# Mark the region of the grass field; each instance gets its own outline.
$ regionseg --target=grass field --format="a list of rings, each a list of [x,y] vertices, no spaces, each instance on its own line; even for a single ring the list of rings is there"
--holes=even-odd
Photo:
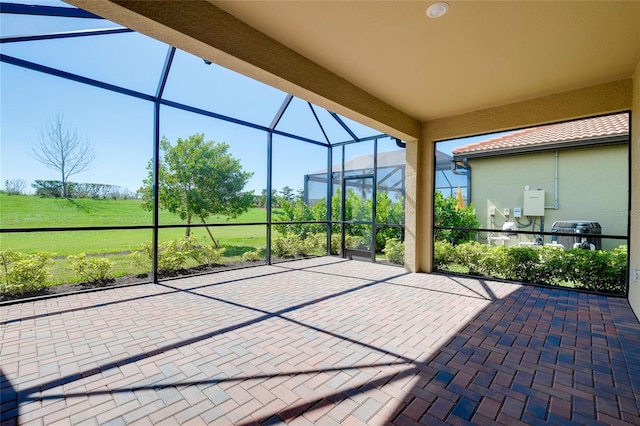
[[[123,226],[152,225],[152,214],[143,209],[139,200],[56,199],[22,195],[16,197],[0,193],[0,228],[86,227],[99,226]],[[115,253],[136,250],[146,241],[151,241],[152,235],[151,230],[116,230],[112,231],[71,231],[18,233],[0,234],[0,249],[29,253],[44,251],[64,256],[83,252],[89,254]],[[214,217],[208,219],[213,223],[238,223],[238,226],[211,227],[212,232],[222,245],[229,246],[228,251],[236,252],[244,248],[253,248],[264,247],[266,243],[266,226],[242,225],[240,223],[263,222],[267,219],[265,209],[253,208],[238,218]],[[159,230],[159,240],[164,241],[180,238],[186,233],[184,227]],[[164,225],[186,223],[176,215],[162,211],[160,215],[160,223]],[[192,233],[202,240],[209,238],[204,228],[193,228]]]
[[[92,226],[115,226],[152,225],[152,213],[142,208],[141,200],[106,200],[47,198],[25,195],[12,195],[0,194],[0,227],[5,228],[71,227]],[[259,208],[254,208],[237,218],[228,218],[224,216],[212,216],[208,220],[213,223],[265,222],[266,218],[266,210]],[[160,224],[165,225],[186,223],[176,215],[160,210]]]
[[[0,250],[8,250],[28,254],[46,251],[56,257],[50,265],[50,277],[47,281],[47,286],[82,281],[71,268],[72,261],[66,257],[83,253],[105,257],[113,263],[112,276],[122,276],[149,272],[151,265],[145,268],[135,264],[128,253],[140,250],[143,243],[152,241],[152,230],[108,230],[104,231],[71,231],[0,233]],[[148,226],[152,224],[152,214],[142,208],[139,200],[54,199],[22,195],[16,197],[0,193],[0,228],[52,228],[112,226]],[[225,249],[224,262],[238,261],[244,252],[266,247],[266,225],[245,225],[241,223],[263,222],[267,219],[265,209],[253,208],[238,218],[211,217],[209,222],[221,224],[239,224],[232,226],[210,227],[211,232]],[[186,228],[171,228],[159,230],[160,242],[184,238]],[[186,224],[178,216],[162,211],[160,215],[160,223],[165,225]],[[205,228],[192,228],[192,233],[204,244],[212,244]]]

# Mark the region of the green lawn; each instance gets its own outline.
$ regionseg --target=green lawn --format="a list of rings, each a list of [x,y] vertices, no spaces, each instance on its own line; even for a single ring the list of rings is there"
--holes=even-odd
[[[69,227],[152,225],[151,213],[141,208],[141,202],[137,200],[56,199],[31,196],[11,196],[0,193],[0,227],[7,228]],[[152,235],[151,230],[119,230],[115,231],[70,231],[0,234],[0,249],[29,253],[44,251],[63,256],[84,252],[90,254],[115,253],[136,250],[146,241],[151,241]],[[237,252],[244,248],[253,248],[264,247],[266,243],[266,226],[237,225],[239,226],[210,227],[211,231],[223,246],[228,246],[228,252]],[[238,218],[212,217],[208,220],[213,223],[235,223],[264,222],[266,218],[265,209],[253,208]],[[185,228],[172,228],[159,230],[159,240],[165,241],[184,237]],[[185,224],[178,216],[163,211],[160,215],[160,224]],[[209,238],[204,228],[193,228],[192,233],[202,240]]]
[[[84,253],[103,256],[113,262],[112,276],[132,275],[149,272],[151,265],[145,268],[135,264],[129,253],[141,249],[142,244],[152,240],[152,230],[109,230],[105,231],[73,231],[0,233],[0,250],[8,250],[28,254],[40,252],[47,252],[55,256],[48,266],[49,274],[46,285],[78,282],[82,279],[71,269],[72,262],[66,256]],[[105,226],[148,226],[152,224],[152,214],[143,209],[139,200],[56,199],[31,196],[11,196],[0,193],[0,228],[55,228]],[[209,228],[225,250],[223,262],[227,263],[240,260],[243,252],[266,248],[266,225],[243,225],[243,223],[266,222],[266,211],[260,208],[253,208],[237,218],[215,217],[208,218],[211,223],[226,224],[238,224],[233,226],[213,226]],[[184,238],[185,228],[159,229],[160,242]],[[161,224],[185,224],[178,216],[162,211],[160,215]],[[204,244],[212,244],[205,228],[192,228],[192,233]],[[194,260],[189,260],[187,266],[195,266]]]
[[[24,195],[16,196],[0,194],[0,225],[4,228],[64,227],[86,226],[145,225],[150,224],[152,219],[151,213],[142,209],[140,200],[108,200],[45,198]]]
[[[25,195],[12,195],[0,194],[0,227],[5,228],[69,227],[90,226],[111,226],[152,225],[152,214],[141,207],[141,200],[106,200],[47,198]],[[266,210],[258,208],[253,208],[246,213],[235,219],[219,216],[210,217],[209,222],[220,223],[264,222],[266,218]],[[185,224],[184,220],[175,215],[165,211],[160,211],[160,223],[164,225],[171,224]]]

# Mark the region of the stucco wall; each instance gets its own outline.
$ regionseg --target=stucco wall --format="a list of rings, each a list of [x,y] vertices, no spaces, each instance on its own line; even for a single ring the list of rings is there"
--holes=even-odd
[[[630,268],[629,301],[637,317],[640,317],[640,279],[634,281],[633,271],[636,270],[640,271],[640,63],[638,63],[634,75],[633,104],[631,130],[631,147],[632,163],[631,182],[632,202],[629,217],[631,225],[630,245],[629,249],[630,257]]]
[[[534,154],[484,158],[469,160],[471,171],[472,201],[476,209],[476,214],[481,227],[493,229],[500,229],[505,220],[513,221],[513,207],[522,207],[524,190],[526,184],[532,189],[543,189],[548,192],[554,189],[554,153],[536,153]],[[495,207],[496,211],[493,227],[488,212],[490,207]],[[504,208],[510,208],[510,217],[507,220],[503,213]],[[548,206],[549,198],[553,199],[553,194],[546,193]],[[526,223],[526,218],[522,217],[522,223]],[[530,226],[524,230],[531,230]],[[539,230],[538,225],[534,230]]]
[[[420,150],[425,148],[419,141],[408,141],[406,148],[405,191],[405,267],[411,271],[418,271],[422,270],[418,262],[421,257],[418,251],[423,247],[422,238],[418,238],[416,231],[423,228],[417,222],[419,218],[424,215],[418,215],[417,207],[420,204],[418,188],[424,187],[419,180],[421,176],[418,170],[420,166]]]
[[[560,220],[585,220],[599,222],[603,234],[627,235],[628,177],[628,145],[613,145],[608,147],[593,147],[558,151],[558,209],[546,208],[544,219],[544,231],[550,232],[554,222]],[[500,229],[505,219],[502,212],[505,207],[510,209],[509,220],[514,221],[514,207],[523,207],[523,192],[526,185],[533,189],[545,190],[545,206],[554,206],[556,201],[555,188],[555,152],[545,152],[474,159],[469,161],[472,172],[472,200],[475,205],[478,219],[482,227]],[[606,238],[602,243],[602,249],[612,249],[625,242]],[[530,221],[524,216],[520,221],[524,231],[540,230],[540,218],[536,218],[535,229],[526,226]],[[490,206],[497,207],[493,227],[488,212]],[[523,235],[511,242],[531,241],[532,237]],[[545,241],[549,242],[550,238],[546,236]]]

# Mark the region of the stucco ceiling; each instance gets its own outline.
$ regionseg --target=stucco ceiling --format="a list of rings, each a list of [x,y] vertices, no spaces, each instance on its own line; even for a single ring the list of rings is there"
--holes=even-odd
[[[640,59],[640,1],[451,1],[447,15],[437,19],[427,18],[425,11],[432,1],[190,1],[68,0],[73,4],[144,33],[339,112],[334,106],[344,106],[383,123],[392,115],[406,119],[400,126],[406,134],[416,134],[416,123],[442,118],[631,77]],[[361,104],[346,105],[357,97]]]
[[[438,19],[427,18],[425,11],[432,1],[210,1],[255,28],[397,108],[422,121],[472,111],[629,77],[640,60],[640,1],[450,1],[449,13]]]

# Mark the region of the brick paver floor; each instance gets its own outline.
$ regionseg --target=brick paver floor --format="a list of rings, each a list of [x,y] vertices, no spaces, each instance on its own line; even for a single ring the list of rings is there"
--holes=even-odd
[[[625,299],[476,279],[408,273],[397,267],[331,258],[319,258],[214,274],[3,306],[0,321],[3,424],[108,424],[112,425],[241,424],[439,424],[640,424],[640,325]]]

